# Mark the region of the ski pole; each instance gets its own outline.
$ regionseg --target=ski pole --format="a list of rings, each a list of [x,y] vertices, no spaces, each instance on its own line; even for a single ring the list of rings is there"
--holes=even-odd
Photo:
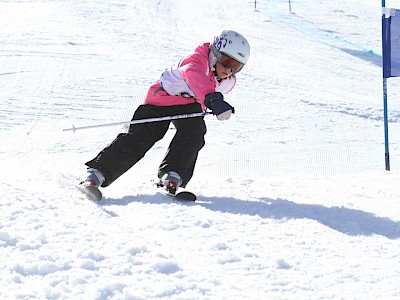
[[[212,113],[208,112],[200,112],[202,113],[197,113],[178,115],[162,117],[144,119],[121,122],[103,124],[87,126],[77,127],[76,128],[73,124],[71,128],[62,129],[64,130],[62,131],[72,131],[73,133],[77,130],[89,129],[105,127],[123,125],[139,124],[144,123],[163,121],[182,119],[189,118],[197,117],[201,117]]]

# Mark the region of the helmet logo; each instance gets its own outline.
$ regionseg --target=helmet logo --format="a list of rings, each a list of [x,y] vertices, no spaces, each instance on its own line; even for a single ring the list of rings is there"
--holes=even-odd
[[[227,39],[222,37],[221,37],[215,45],[215,46],[219,51],[221,48],[225,48],[227,44]]]

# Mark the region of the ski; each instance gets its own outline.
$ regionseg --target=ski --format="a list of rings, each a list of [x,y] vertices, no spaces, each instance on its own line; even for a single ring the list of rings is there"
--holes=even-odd
[[[156,183],[156,185],[157,188],[161,188],[162,192],[162,194],[166,195],[180,201],[196,201],[197,199],[196,195],[195,194],[188,191],[184,191],[176,193],[174,189],[170,191],[169,191],[163,187],[165,186],[160,182]]]
[[[101,200],[103,196],[100,190],[95,186],[86,186],[82,184],[79,184],[75,186],[91,200],[96,202]]]
[[[187,191],[184,191],[176,193],[177,194],[170,193],[166,190],[162,193],[177,200],[182,201],[196,201],[197,199],[196,195],[191,192]]]

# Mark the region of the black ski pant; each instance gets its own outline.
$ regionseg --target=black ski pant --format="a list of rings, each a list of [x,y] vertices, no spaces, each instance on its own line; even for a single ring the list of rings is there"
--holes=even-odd
[[[182,182],[181,186],[185,187],[193,175],[195,164],[200,150],[204,145],[204,136],[206,133],[206,127],[203,117],[194,117],[169,121],[170,120],[138,124],[131,124],[128,133],[120,133],[113,142],[105,148],[92,160],[86,163],[87,167],[98,169],[104,175],[105,180],[102,186],[105,187],[109,185],[128,170],[139,161],[154,144],[165,136],[171,122],[177,130],[160,165],[158,171],[158,177],[161,178],[167,171],[175,171],[181,176]],[[132,120],[144,119],[202,112],[201,104],[196,103],[185,105],[167,106],[163,107],[146,104],[139,106],[135,112]]]

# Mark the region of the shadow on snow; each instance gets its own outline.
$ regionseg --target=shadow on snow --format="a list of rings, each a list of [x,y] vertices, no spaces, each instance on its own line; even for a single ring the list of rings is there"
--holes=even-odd
[[[360,235],[369,236],[375,234],[384,236],[390,239],[395,239],[400,238],[400,223],[384,217],[380,217],[365,211],[341,207],[328,207],[316,204],[301,204],[291,201],[283,199],[278,199],[274,200],[267,198],[261,198],[260,201],[251,201],[232,198],[206,197],[200,196],[198,202],[180,202],[168,199],[163,195],[159,193],[154,195],[126,196],[120,199],[109,199],[104,200],[99,203],[104,208],[110,205],[126,205],[133,202],[148,203],[156,204],[177,203],[190,206],[201,206],[212,211],[242,215],[257,216],[268,219],[311,219],[342,233],[349,235]]]

